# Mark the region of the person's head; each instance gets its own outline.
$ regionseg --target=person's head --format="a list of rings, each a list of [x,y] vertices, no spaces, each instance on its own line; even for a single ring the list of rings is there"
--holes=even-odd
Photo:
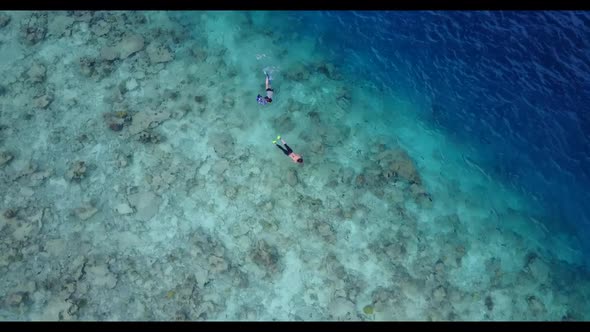
[[[297,159],[297,163],[303,164],[301,163],[303,163],[303,159],[301,157]]]
[[[272,103],[272,98],[270,98],[267,96],[263,98],[265,98],[265,99],[268,103]]]

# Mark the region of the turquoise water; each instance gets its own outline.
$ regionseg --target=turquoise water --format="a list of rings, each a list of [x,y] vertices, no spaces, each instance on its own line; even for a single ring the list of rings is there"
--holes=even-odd
[[[314,12],[0,12],[0,232],[0,320],[587,320],[590,313],[587,232],[587,149],[583,108],[588,100],[588,17],[584,13]],[[295,164],[272,144],[279,134],[306,162]],[[264,70],[272,71],[273,103],[256,104],[256,94],[264,94]]]

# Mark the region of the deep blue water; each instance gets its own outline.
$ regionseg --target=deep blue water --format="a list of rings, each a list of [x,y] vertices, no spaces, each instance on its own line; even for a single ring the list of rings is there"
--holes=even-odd
[[[475,161],[491,176],[527,194],[543,209],[544,221],[549,227],[559,227],[581,235],[590,234],[590,112],[590,12],[471,12],[469,11],[413,12],[298,12],[289,15],[289,29],[309,35],[320,36],[324,47],[350,75],[372,75],[384,90],[407,97],[421,107],[422,117],[452,137],[473,146],[474,153],[468,157]],[[281,26],[285,27],[284,16],[280,16]]]

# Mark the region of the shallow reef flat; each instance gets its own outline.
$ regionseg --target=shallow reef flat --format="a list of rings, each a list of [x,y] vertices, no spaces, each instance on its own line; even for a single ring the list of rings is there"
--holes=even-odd
[[[523,198],[464,162],[461,144],[430,131],[416,117],[413,106],[399,98],[371,98],[382,93],[368,80],[348,77],[317,42],[301,36],[283,34],[260,23],[263,14],[231,12],[4,12],[0,13],[0,247],[0,320],[582,320],[590,318],[590,277],[571,238],[551,232]],[[294,164],[270,143],[279,134],[306,160],[304,166]],[[275,100],[271,105],[257,105],[256,94],[264,92],[264,69],[272,71]]]

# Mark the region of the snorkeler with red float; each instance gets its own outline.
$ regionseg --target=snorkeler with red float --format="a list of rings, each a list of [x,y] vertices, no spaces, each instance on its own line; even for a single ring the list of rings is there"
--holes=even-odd
[[[303,164],[303,160],[301,156],[300,155],[293,152],[293,151],[281,137],[281,135],[277,136],[276,140],[273,140],[273,144],[274,144],[286,155],[290,157],[292,161],[296,163]],[[280,145],[276,144],[278,140],[280,140],[284,146],[284,148]]]

